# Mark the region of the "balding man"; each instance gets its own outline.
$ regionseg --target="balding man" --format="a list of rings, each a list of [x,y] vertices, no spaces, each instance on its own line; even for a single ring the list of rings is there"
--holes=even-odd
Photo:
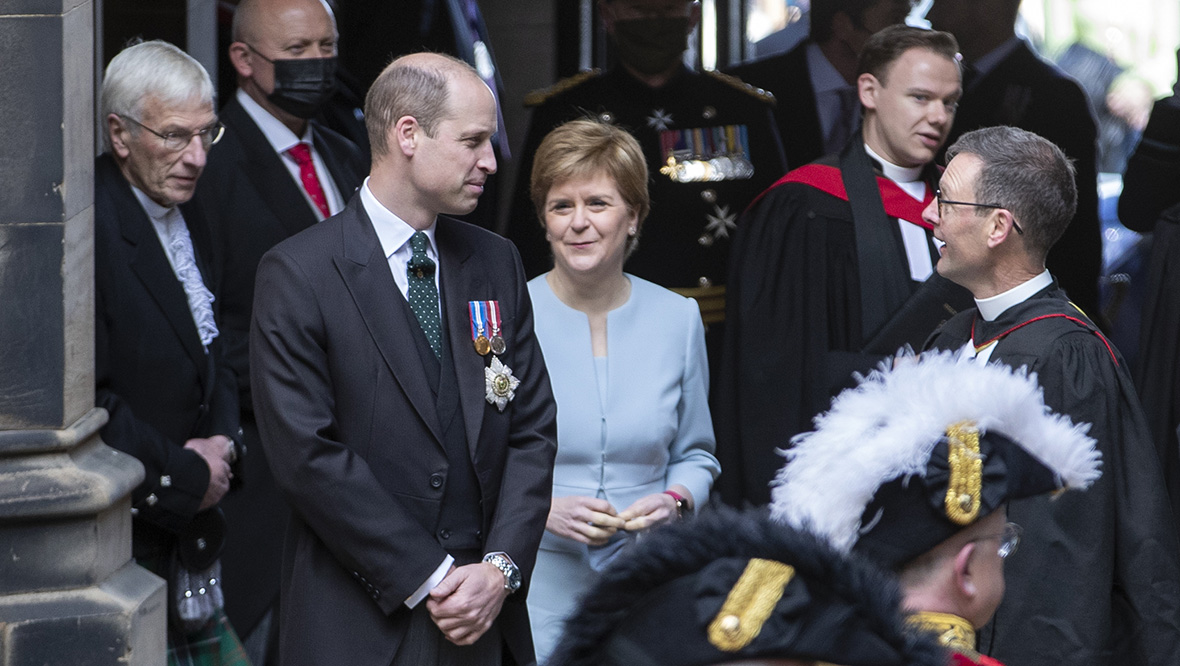
[[[221,111],[226,134],[210,157],[195,198],[203,205],[218,240],[213,256],[225,278],[220,301],[227,357],[238,376],[245,444],[260,453],[246,469],[244,488],[225,504],[231,537],[224,561],[224,574],[233,589],[227,599],[227,611],[235,627],[246,638],[254,661],[265,664],[265,648],[278,595],[282,536],[288,514],[261,455],[249,392],[248,336],[256,267],[262,255],[276,243],[342,210],[362,180],[367,164],[356,145],[312,120],[333,89],[336,57],[336,27],[332,16],[320,0],[242,0],[236,11],[229,57],[237,73],[239,89]]]
[[[496,165],[490,140],[497,128],[495,98],[472,67],[435,53],[400,57],[382,72],[367,95],[365,113],[374,158],[370,176],[344,212],[274,247],[259,265],[250,350],[253,393],[259,428],[277,484],[294,507],[284,551],[280,649],[282,664],[400,665],[532,663],[533,655],[524,595],[549,508],[556,433],[556,409],[533,323],[523,269],[512,243],[494,234],[443,215],[471,212]],[[474,343],[472,313],[496,312],[492,327],[500,336],[492,352]]]

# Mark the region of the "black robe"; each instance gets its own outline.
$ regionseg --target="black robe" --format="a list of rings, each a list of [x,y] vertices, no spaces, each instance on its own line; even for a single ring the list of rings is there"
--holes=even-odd
[[[726,335],[714,404],[715,427],[722,472],[717,487],[726,503],[762,505],[769,501],[769,483],[784,461],[778,452],[796,434],[810,429],[813,416],[827,409],[833,395],[855,383],[854,372],[867,372],[906,343],[916,347],[951,314],[972,304],[968,292],[935,274],[923,284],[911,280],[901,232],[882,203],[908,199],[907,219],[915,220],[923,205],[875,172],[859,137],[855,137],[836,163],[836,157],[792,172],[768,191],[743,215],[734,244],[728,287]],[[798,174],[825,175],[825,169],[844,196],[827,192]],[[938,179],[933,167],[926,174],[928,183]],[[930,244],[932,263],[938,257]]]
[[[1124,189],[1119,201],[1119,218],[1126,227],[1142,233],[1154,232],[1139,334],[1138,352],[1133,373],[1152,433],[1158,443],[1174,454],[1180,451],[1177,429],[1180,424],[1180,98],[1174,96],[1156,102],[1140,143],[1129,160],[1124,178]],[[1180,465],[1165,468],[1167,478],[1180,477]]]
[[[1007,663],[1035,666],[1180,665],[1180,546],[1160,464],[1161,452],[1154,446],[1122,357],[1055,284],[1013,307],[991,322],[983,320],[975,309],[958,314],[930,339],[928,348],[959,349],[972,340],[980,344],[1000,336],[989,360],[1032,370],[1043,388],[1046,406],[1078,423],[1088,423],[1102,455],[1102,476],[1089,490],[1011,502],[1008,518],[1024,528],[1020,550],[1005,563],[1007,594],[992,622],[984,629],[980,648]]]

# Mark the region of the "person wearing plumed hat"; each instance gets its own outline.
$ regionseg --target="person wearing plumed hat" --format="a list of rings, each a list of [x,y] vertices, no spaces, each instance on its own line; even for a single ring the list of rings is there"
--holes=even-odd
[[[954,352],[900,357],[892,368],[882,367],[836,397],[829,411],[815,419],[815,430],[795,438],[772,488],[771,518],[827,539],[838,551],[860,553],[898,574],[910,625],[933,635],[954,653],[955,665],[1001,663],[977,652],[976,631],[991,620],[1005,592],[1003,562],[1019,544],[1020,527],[1006,521],[1009,501],[1087,487],[1100,476],[1100,453],[1087,433],[1090,426],[1050,412],[1034,375],[1005,366],[979,364]]]
[[[930,638],[907,630],[899,613],[900,593],[895,580],[862,557],[844,555],[814,535],[777,525],[763,511],[742,513],[723,507],[690,520],[670,525],[645,537],[608,568],[583,598],[548,666],[681,666],[777,664],[799,666],[818,664],[853,666],[945,666],[947,652]]]

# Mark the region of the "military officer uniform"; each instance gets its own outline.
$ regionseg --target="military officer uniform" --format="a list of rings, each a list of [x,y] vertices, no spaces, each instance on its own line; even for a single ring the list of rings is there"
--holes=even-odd
[[[663,88],[650,88],[619,66],[606,72],[586,71],[526,97],[525,105],[535,107],[518,174],[505,234],[517,244],[530,279],[552,267],[551,253],[529,195],[533,155],[545,135],[560,124],[576,118],[594,117],[629,130],[642,145],[648,165],[651,211],[642,228],[638,248],[625,265],[627,272],[698,299],[707,326],[724,320],[724,290],[730,243],[739,214],[757,195],[786,172],[774,118],[772,95],[719,72],[695,72],[683,66]],[[717,337],[717,326],[712,327],[708,338]]]

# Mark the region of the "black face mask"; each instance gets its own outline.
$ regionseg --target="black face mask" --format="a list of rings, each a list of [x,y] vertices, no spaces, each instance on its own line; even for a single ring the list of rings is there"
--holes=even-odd
[[[248,47],[256,54],[274,65],[274,90],[266,98],[276,106],[298,118],[309,119],[317,115],[334,91],[337,60],[335,56],[323,58],[301,59],[281,59],[271,60],[252,47]]]
[[[689,29],[689,19],[685,17],[665,17],[661,18],[630,19],[617,21],[614,25],[614,37],[620,60],[644,75],[652,75],[661,74],[670,70],[678,63],[687,46],[687,36]]]

